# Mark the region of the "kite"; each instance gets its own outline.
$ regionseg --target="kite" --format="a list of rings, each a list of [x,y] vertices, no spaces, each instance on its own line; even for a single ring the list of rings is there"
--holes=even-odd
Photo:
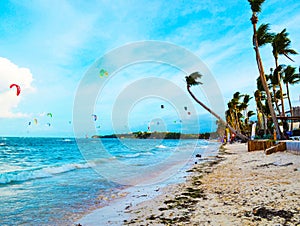
[[[191,112],[188,112],[188,115],[191,115]]]
[[[92,114],[94,121],[97,121],[97,115],[93,114]]]
[[[164,107],[164,105],[161,105],[161,109],[165,108]]]
[[[16,87],[17,90],[15,91],[17,91],[16,94],[18,97],[21,91],[21,89],[19,85],[15,84],[11,84],[10,87],[10,88],[15,87]]]
[[[52,125],[49,123],[46,124],[50,127]]]
[[[102,69],[101,68],[99,75],[101,76],[99,77],[108,76],[108,72],[106,70]]]
[[[31,122],[28,122],[28,125],[31,125]]]
[[[34,122],[34,124],[37,125],[38,123],[37,119],[35,117]]]
[[[52,118],[52,113],[47,113],[47,117],[48,116]]]
[[[187,107],[184,107],[184,110],[187,111]]]

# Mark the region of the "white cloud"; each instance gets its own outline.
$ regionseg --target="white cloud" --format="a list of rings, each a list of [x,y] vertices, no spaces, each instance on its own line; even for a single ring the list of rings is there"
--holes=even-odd
[[[0,118],[26,117],[26,114],[19,112],[14,112],[14,109],[17,108],[21,101],[21,100],[26,93],[32,92],[35,90],[32,86],[33,77],[29,69],[20,67],[16,65],[7,59],[0,57],[0,78],[1,82],[0,85]],[[16,95],[16,91],[15,87],[10,88],[10,84],[17,84],[21,87],[21,92],[19,96]]]

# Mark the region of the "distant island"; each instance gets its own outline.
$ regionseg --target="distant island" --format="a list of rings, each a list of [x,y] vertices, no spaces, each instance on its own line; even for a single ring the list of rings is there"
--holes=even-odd
[[[184,134],[177,132],[143,132],[139,131],[137,132],[122,134],[100,135],[93,135],[92,138],[119,138],[124,139],[122,138],[133,139],[215,139],[219,138],[218,134],[215,132],[210,133],[206,132],[207,133],[193,134]]]

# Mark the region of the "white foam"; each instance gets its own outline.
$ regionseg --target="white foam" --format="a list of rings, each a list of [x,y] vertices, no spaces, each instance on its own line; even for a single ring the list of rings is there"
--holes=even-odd
[[[95,165],[92,163],[82,163],[84,164],[76,163],[70,163],[72,164],[67,164],[60,166],[43,168],[41,169],[30,170],[24,171],[19,171],[11,172],[0,174],[0,184],[8,184],[14,182],[20,182],[35,179],[50,177],[54,176],[54,175],[63,173],[78,169],[82,169],[89,168],[93,167]]]
[[[129,154],[122,156],[128,158],[133,158],[141,156],[140,155],[140,153],[137,153],[133,154]]]
[[[167,148],[166,146],[162,145],[157,145],[156,148],[164,149]]]

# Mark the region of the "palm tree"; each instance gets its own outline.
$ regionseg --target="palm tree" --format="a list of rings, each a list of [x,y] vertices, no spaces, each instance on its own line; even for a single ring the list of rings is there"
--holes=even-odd
[[[272,51],[275,61],[275,65],[277,69],[278,67],[278,59],[279,55],[283,55],[285,56],[292,61],[293,61],[289,56],[289,54],[297,54],[296,50],[290,49],[290,44],[291,42],[289,38],[288,39],[288,34],[286,31],[286,29],[283,29],[282,31],[274,36],[272,43],[273,50]],[[282,116],[285,116],[284,104],[283,95],[283,91],[281,83],[281,74],[279,70],[277,74],[279,85],[281,96],[280,95],[281,98]]]
[[[267,133],[267,124],[266,120],[268,118],[264,115],[266,114],[264,110],[265,108],[265,107],[262,102],[264,99],[265,101],[265,97],[262,93],[260,89],[256,90],[254,94],[256,105],[257,114],[258,124],[261,130],[263,127],[264,131],[264,135],[268,134]]]
[[[251,110],[249,111],[248,111],[246,115],[244,127],[246,128],[244,130],[247,135],[248,133],[250,137],[251,133],[251,127],[250,118],[256,114]]]
[[[195,72],[185,77],[186,81],[186,86],[187,90],[193,99],[199,104],[206,110],[211,114],[217,118],[217,120],[228,127],[230,130],[232,132],[236,134],[236,136],[240,137],[241,139],[246,141],[250,139],[237,131],[233,128],[226,122],[217,114],[203,103],[199,100],[197,98],[193,93],[191,90],[191,86],[194,86],[203,84],[202,82],[198,81],[202,76],[199,72]]]
[[[236,126],[236,130],[239,132],[241,132],[240,119],[242,116],[240,112],[241,112],[240,103],[240,98],[243,96],[239,93],[241,92],[237,92],[233,94],[233,98],[232,99],[228,104],[229,109],[232,108],[231,110],[234,114],[234,117]]]
[[[249,96],[251,95],[245,94],[240,94],[240,92],[237,92],[233,94],[233,98],[228,102],[228,109],[226,112],[226,116],[227,122],[233,126],[236,130],[243,133],[244,134],[248,132],[248,123],[249,119],[252,115],[250,114],[249,118],[248,115],[248,111],[249,101],[253,98]],[[240,100],[243,96],[243,100],[241,102]]]
[[[240,105],[240,109],[244,114],[244,126],[246,130],[248,130],[249,124],[249,120],[251,116],[255,115],[256,114],[252,111],[248,111],[249,101],[254,97],[250,97],[250,95],[246,94],[245,93],[242,103]]]
[[[280,130],[279,127],[275,112],[272,104],[270,90],[269,92],[265,75],[261,58],[259,50],[259,46],[261,46],[265,43],[258,43],[257,28],[258,17],[257,14],[261,11],[261,7],[262,3],[266,0],[248,0],[248,3],[249,1],[251,7],[252,13],[251,21],[253,26],[253,45],[256,55],[256,59],[260,77],[262,84],[267,96],[267,100],[270,111],[272,118],[273,123],[277,134],[277,139],[281,139],[282,135]]]
[[[234,129],[238,130],[237,127],[237,123],[236,116],[234,110],[233,104],[230,100],[230,102],[228,102],[227,107],[228,105],[228,110],[226,110],[225,114],[226,118],[226,122],[231,125]]]
[[[293,85],[300,82],[300,74],[297,74],[296,72],[296,68],[291,66],[288,66],[284,69],[283,74],[284,74],[283,81],[285,83],[286,87],[287,95],[290,111],[291,118],[293,115],[292,106],[290,96],[289,88],[289,84]],[[291,125],[291,130],[293,130],[293,119]]]
[[[199,72],[195,72],[186,77],[187,89],[187,90],[193,99],[199,104],[206,110],[215,117],[216,117],[218,121],[227,126],[230,130],[230,131],[234,133],[243,140],[247,141],[249,138],[239,132],[233,128],[226,122],[217,114],[203,103],[199,100],[196,97],[192,92],[190,88],[192,87],[190,86],[194,86],[198,85],[203,84],[202,82],[198,81],[202,76]]]

